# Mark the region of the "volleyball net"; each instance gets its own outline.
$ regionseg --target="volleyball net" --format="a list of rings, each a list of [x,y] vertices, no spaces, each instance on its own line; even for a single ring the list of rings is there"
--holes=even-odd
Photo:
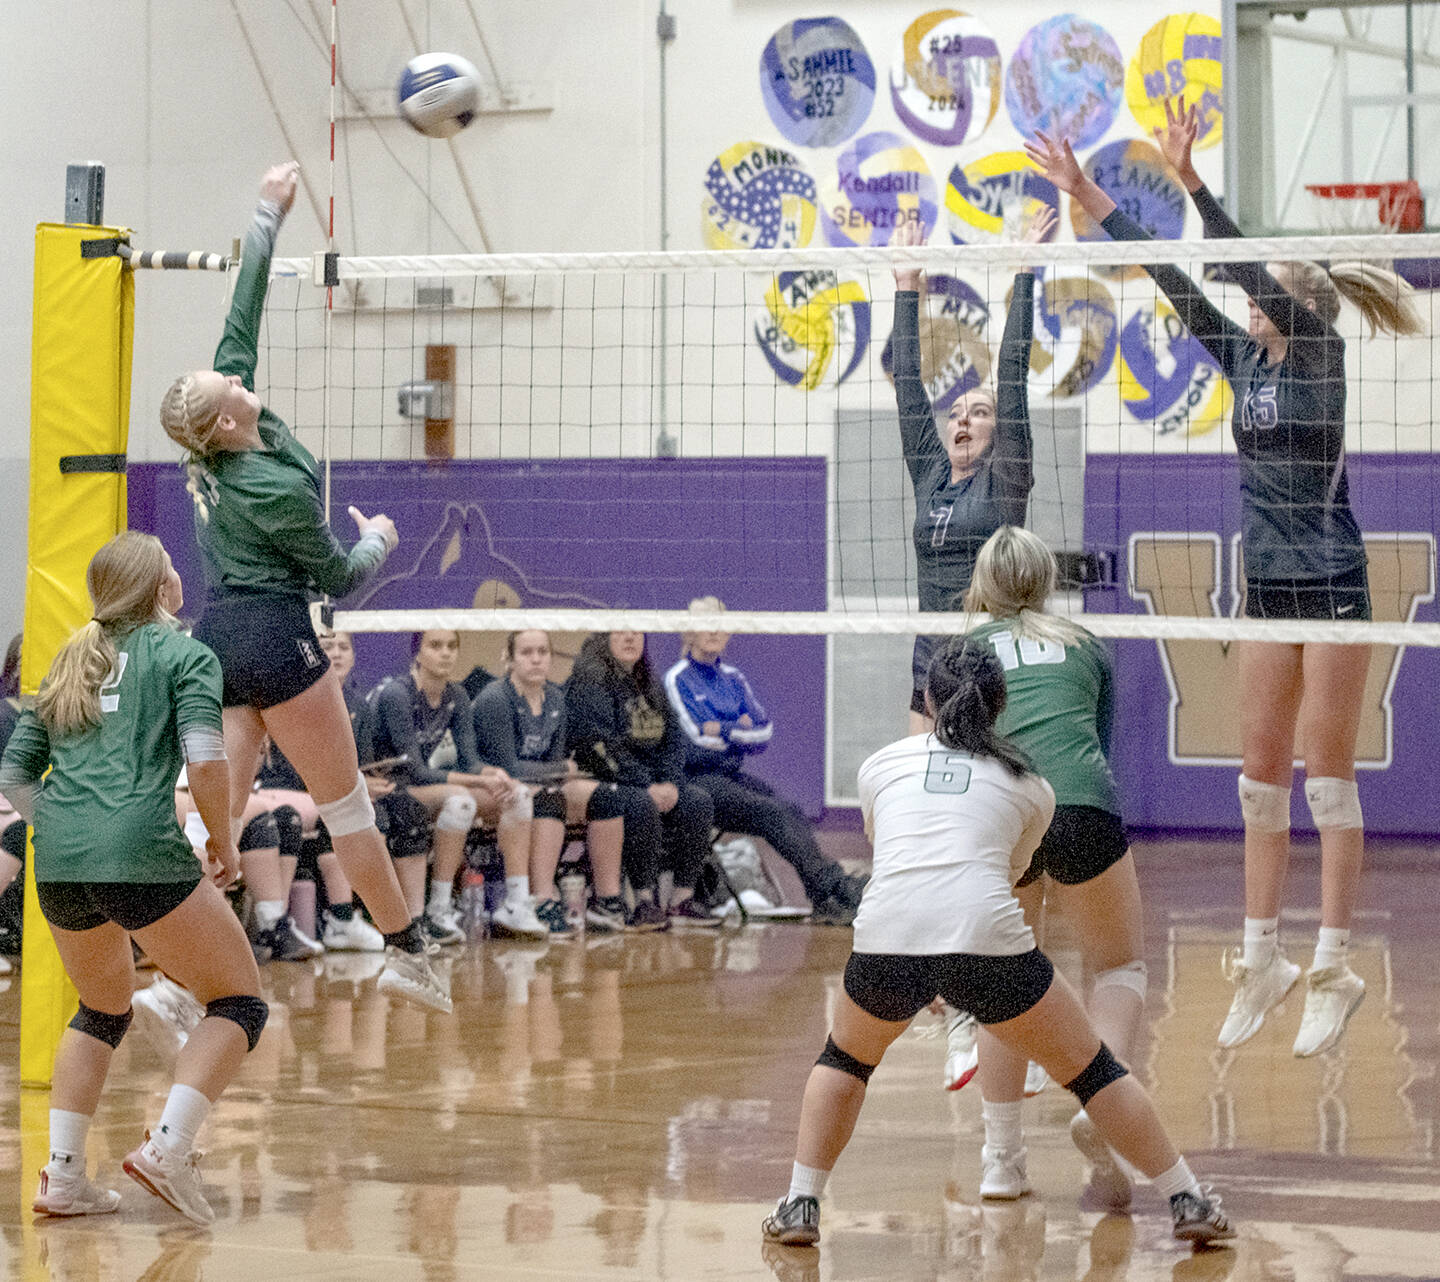
[[[465,503],[526,582],[482,603],[456,574],[454,600],[408,600],[402,580],[349,604],[339,617],[353,630],[411,630],[430,615],[460,629],[687,627],[686,603],[728,580],[726,631],[896,634],[959,628],[965,617],[918,612],[916,540],[947,538],[943,503],[917,517],[895,401],[894,269],[923,267],[919,370],[940,429],[957,398],[994,382],[1015,273],[1022,260],[1037,272],[1027,379],[1035,478],[1025,520],[1058,554],[1064,593],[1055,605],[1102,635],[1440,644],[1440,626],[1415,619],[1432,593],[1436,504],[1434,338],[1440,235],[1365,235],[1248,240],[721,252],[288,259],[275,262],[259,381],[268,402],[339,475],[359,477],[366,464],[409,464],[359,506],[406,500],[419,512],[440,492]],[[1366,261],[1408,277],[1426,331],[1418,337],[1372,336],[1348,304],[1337,325],[1346,342],[1346,462],[1351,504],[1367,537],[1374,623],[1280,623],[1242,619],[1238,468],[1230,424],[1234,396],[1217,365],[1141,267],[1161,260],[1179,265],[1236,323],[1246,324],[1246,297],[1218,278],[1226,262],[1253,260]],[[402,543],[438,532],[401,519]],[[338,481],[332,514],[352,498]]]

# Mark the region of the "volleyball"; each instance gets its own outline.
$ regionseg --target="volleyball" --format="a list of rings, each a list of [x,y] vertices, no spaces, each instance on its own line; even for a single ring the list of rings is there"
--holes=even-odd
[[[474,120],[479,104],[479,74],[474,65],[464,58],[450,53],[432,52],[416,56],[408,62],[398,84],[397,96],[400,114],[413,129],[429,137],[448,138],[458,133]]]
[[[1187,107],[1198,105],[1199,131],[1194,145],[1197,150],[1217,145],[1222,136],[1221,69],[1221,27],[1218,19],[1208,14],[1191,12],[1168,15],[1149,29],[1129,65],[1126,80],[1126,99],[1134,119],[1145,132],[1165,126],[1165,100],[1170,97],[1181,98]]]

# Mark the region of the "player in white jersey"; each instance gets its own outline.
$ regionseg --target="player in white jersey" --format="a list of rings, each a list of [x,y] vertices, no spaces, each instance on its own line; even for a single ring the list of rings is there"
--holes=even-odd
[[[1203,1190],[1167,1136],[1147,1094],[1098,1037],[1075,993],[1039,949],[1010,888],[1026,869],[1054,814],[1054,792],[993,728],[1007,700],[1004,670],[989,645],[955,638],[937,652],[928,672],[927,699],[936,730],[899,741],[869,757],[858,772],[862,809],[874,852],[874,870],[854,925],[854,943],[831,1033],[805,1088],[791,1189],[762,1227],[768,1241],[805,1246],[819,1241],[819,1196],[857,1121],[870,1077],[888,1047],[937,995],[974,1017],[1002,1042],[1036,1061],[1075,1094],[1106,1142],[1149,1177],[1170,1202],[1176,1238],[1200,1244],[1234,1237],[1217,1197]]]

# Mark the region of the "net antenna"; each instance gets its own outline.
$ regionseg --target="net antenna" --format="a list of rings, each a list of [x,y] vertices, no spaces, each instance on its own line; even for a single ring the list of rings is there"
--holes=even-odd
[[[1412,179],[1380,182],[1346,182],[1306,184],[1318,214],[1320,226],[1333,233],[1361,232],[1416,233],[1425,228],[1425,200],[1418,182]]]

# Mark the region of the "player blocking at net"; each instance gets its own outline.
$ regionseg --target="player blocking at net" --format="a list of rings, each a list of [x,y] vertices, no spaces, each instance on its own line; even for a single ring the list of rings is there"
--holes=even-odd
[[[31,709],[23,711],[0,764],[4,793],[34,825],[35,880],[39,904],[81,1003],[57,1048],[50,1097],[50,1155],[33,1202],[36,1213],[63,1217],[115,1212],[120,1195],[86,1178],[86,1139],[113,1056],[131,1021],[135,979],[131,935],[155,964],[204,1002],[204,1014],[179,1051],[173,1084],[158,1124],[123,1161],[127,1174],[199,1225],[211,1223],[193,1143],[212,1106],[258,1041],[267,1019],[257,967],[243,928],[218,889],[236,878],[240,863],[229,827],[229,776],[221,726],[221,671],[213,652],[179,631],[173,615],[181,606],[181,582],[158,538],[125,531],[100,548],[86,571],[95,614],[60,650]],[[187,763],[190,791],[211,832],[204,871],[177,821],[173,789],[183,761]]]
[[[205,567],[209,599],[193,634],[219,656],[224,679],[224,728],[230,769],[232,829],[238,827],[266,733],[297,770],[319,810],[342,868],[385,937],[386,961],[379,989],[446,1013],[452,1008],[447,986],[430,966],[422,933],[411,917],[381,835],[358,759],[342,691],[310,624],[309,596],[316,591],[342,597],[373,576],[398,541],[394,526],[383,514],[367,518],[351,507],[360,537],[347,553],[327,524],[315,459],[254,392],[259,333],[275,239],[296,194],[299,167],[292,162],[268,169],[262,180],[259,203],[245,240],[242,264],[213,368],[178,377],[163,397],[160,419],[169,437],[186,450],[196,534]]]
[[[862,814],[874,851],[873,872],[854,924],[854,945],[835,1006],[832,1030],[805,1087],[790,1190],[761,1227],[766,1239],[791,1246],[819,1241],[819,1198],[859,1116],[870,1078],[888,1047],[936,996],[974,1015],[1001,1044],[1038,1063],[1075,1095],[1100,1135],[1169,1198],[1175,1238],[1201,1245],[1234,1237],[1218,1198],[1202,1188],[1167,1136],[1147,1094],[1100,1038],[1073,990],[1039,949],[1012,890],[1048,829],[1055,807],[1054,791],[994,729],[1006,703],[1005,669],[986,640],[956,638],[936,652],[928,672],[927,697],[936,730],[912,735],[871,755],[858,771]]]
[[[1345,342],[1334,327],[1343,298],[1357,307],[1373,331],[1413,335],[1423,328],[1405,281],[1370,263],[1235,262],[1221,269],[1250,299],[1248,331],[1226,317],[1185,273],[1168,263],[1146,266],[1191,333],[1215,359],[1236,393],[1232,428],[1240,461],[1246,617],[1367,621],[1371,616],[1365,545],[1350,505],[1345,460],[1346,401]],[[1296,644],[1240,642],[1240,687],[1243,765],[1238,789],[1245,832],[1246,903],[1243,948],[1231,971],[1237,990],[1218,1039],[1222,1048],[1235,1048],[1253,1037],[1301,975],[1278,947],[1278,921],[1289,857],[1292,774],[1297,737],[1305,756],[1305,797],[1320,836],[1322,873],[1321,924],[1294,1053],[1304,1058],[1333,1048],[1364,997],[1365,985],[1348,965],[1349,932],[1363,861],[1363,819],[1355,776],[1355,750],[1371,648],[1323,642]],[[1039,136],[1026,150],[1055,185],[1072,196],[1116,240],[1149,239],[1080,168],[1067,141]],[[1198,128],[1198,110],[1167,103],[1167,126],[1154,132],[1161,149],[1200,212],[1207,237],[1242,235],[1195,172],[1190,156]]]

